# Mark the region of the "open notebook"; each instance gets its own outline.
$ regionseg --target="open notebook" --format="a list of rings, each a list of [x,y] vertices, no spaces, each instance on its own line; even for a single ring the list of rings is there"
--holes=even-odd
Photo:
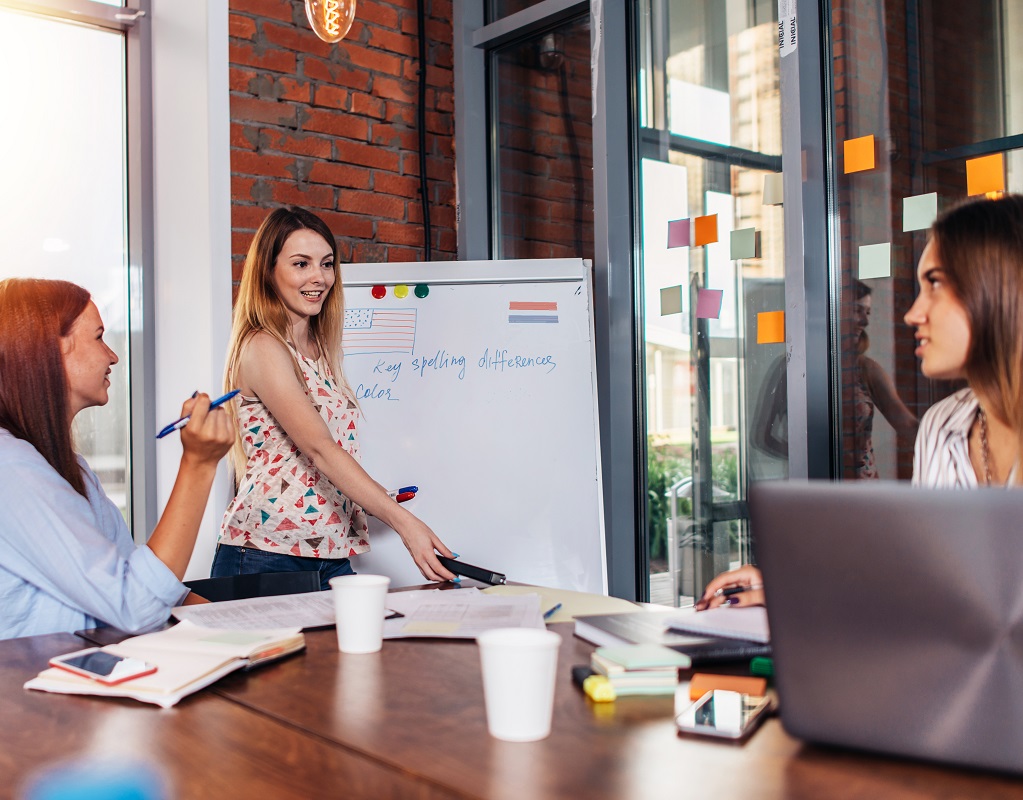
[[[305,645],[304,635],[296,628],[257,630],[234,630],[203,628],[186,620],[173,627],[162,631],[130,638],[101,649],[116,655],[141,659],[158,667],[155,673],[114,685],[108,685],[55,668],[48,668],[26,684],[24,688],[57,693],[126,697],[164,707],[171,707],[184,697],[212,683],[232,671],[274,660],[303,649]]]

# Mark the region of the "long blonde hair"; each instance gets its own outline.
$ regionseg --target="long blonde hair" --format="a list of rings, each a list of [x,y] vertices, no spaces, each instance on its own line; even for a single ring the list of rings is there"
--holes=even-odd
[[[288,238],[298,230],[310,230],[320,235],[332,249],[336,273],[335,283],[327,294],[320,312],[309,319],[309,335],[318,348],[318,360],[327,366],[337,382],[351,396],[351,391],[342,373],[342,338],[344,319],[344,300],[339,268],[339,253],[335,237],[321,218],[302,208],[289,207],[272,210],[260,225],[247,253],[236,303],[224,377],[225,393],[235,388],[237,368],[243,349],[253,335],[260,332],[269,334],[286,346],[292,355],[293,367],[300,384],[305,387],[300,365],[293,352],[294,344],[290,342],[291,327],[287,309],[277,292],[273,280],[275,264]],[[243,474],[246,461],[239,432],[232,452],[236,481]]]

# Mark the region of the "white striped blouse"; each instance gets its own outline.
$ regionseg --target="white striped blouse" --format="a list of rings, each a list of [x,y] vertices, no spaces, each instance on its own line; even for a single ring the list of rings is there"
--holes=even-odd
[[[931,488],[978,488],[978,481],[969,454],[969,432],[977,414],[978,402],[971,389],[965,388],[937,403],[926,412],[921,421],[915,443],[913,485]]]

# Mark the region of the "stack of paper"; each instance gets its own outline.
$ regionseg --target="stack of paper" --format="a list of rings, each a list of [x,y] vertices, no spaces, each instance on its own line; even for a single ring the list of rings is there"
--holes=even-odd
[[[688,656],[659,645],[640,644],[611,647],[600,647],[591,656],[591,668],[594,672],[606,676],[614,689],[615,696],[673,694],[679,682],[679,670],[690,666],[691,662]]]
[[[452,590],[418,590],[388,593],[387,607],[400,613],[402,617],[384,620],[384,639],[414,637],[443,638],[472,638],[489,629],[514,627],[545,628],[539,595],[533,593],[517,596],[488,596],[473,588]]]
[[[130,638],[101,649],[115,655],[140,659],[158,667],[155,673],[114,685],[108,685],[55,668],[47,669],[25,684],[25,688],[58,693],[127,697],[165,707],[173,706],[182,698],[210,684],[234,670],[276,659],[303,649],[305,645],[304,635],[296,628],[239,631],[201,627],[184,620],[174,627],[163,631]]]

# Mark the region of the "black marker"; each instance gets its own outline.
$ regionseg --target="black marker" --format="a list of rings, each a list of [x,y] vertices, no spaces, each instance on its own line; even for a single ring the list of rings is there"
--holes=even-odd
[[[506,575],[495,572],[446,557],[438,556],[438,559],[445,568],[457,575],[459,575],[493,585],[506,583]]]

